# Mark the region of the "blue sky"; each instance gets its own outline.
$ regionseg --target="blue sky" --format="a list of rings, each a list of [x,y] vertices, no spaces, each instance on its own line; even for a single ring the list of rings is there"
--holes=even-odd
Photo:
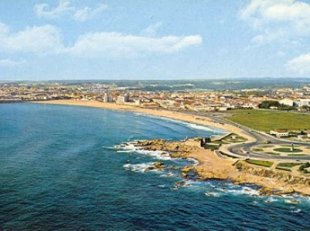
[[[1,0],[0,5],[0,80],[36,80],[59,79],[179,79],[279,77],[310,77],[310,0],[236,0],[232,1],[222,0],[159,0],[155,1],[133,0],[54,0]]]

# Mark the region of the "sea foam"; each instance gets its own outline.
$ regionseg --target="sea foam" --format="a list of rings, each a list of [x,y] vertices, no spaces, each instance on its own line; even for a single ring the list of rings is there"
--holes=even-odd
[[[135,172],[143,173],[147,171],[159,172],[158,171],[160,170],[156,169],[152,169],[152,167],[153,167],[155,163],[154,162],[150,162],[150,163],[131,164],[128,163],[123,165],[123,167],[127,170]]]
[[[151,117],[149,118],[159,119],[175,123],[184,125],[188,127],[193,129],[200,130],[209,131],[223,134],[227,133],[224,130],[217,128],[201,125],[194,123],[186,122],[174,119],[161,116],[154,116],[142,113],[135,113],[135,115],[140,116]]]
[[[172,159],[169,154],[169,153],[163,151],[159,151],[145,150],[143,148],[139,147],[136,146],[137,142],[138,141],[132,141],[134,142],[129,142],[114,146],[116,150],[117,148],[117,152],[122,153],[136,153],[152,157],[152,158],[162,160],[170,160]]]

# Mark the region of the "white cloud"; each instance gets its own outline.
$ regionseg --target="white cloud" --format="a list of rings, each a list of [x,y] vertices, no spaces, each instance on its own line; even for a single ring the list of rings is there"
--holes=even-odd
[[[62,35],[57,27],[49,25],[28,27],[23,30],[15,32],[11,32],[8,26],[0,23],[0,52],[14,53],[53,54],[67,54],[79,57],[116,57],[120,58],[137,57],[145,56],[151,54],[169,54],[178,52],[192,46],[202,44],[202,39],[200,35],[180,36],[175,36],[171,35],[161,37],[125,34],[114,32],[106,32],[88,33],[81,36],[70,46],[65,46],[62,40]]]
[[[71,4],[71,0],[59,0],[58,4],[56,7],[52,8],[49,4],[45,3],[36,4],[34,8],[35,11],[37,15],[38,16],[43,18],[52,19],[58,18],[66,15],[72,17],[74,20],[79,21],[85,21],[94,17],[98,15],[107,9],[107,5],[101,3],[94,7],[84,6],[86,7],[78,8],[76,7]]]
[[[4,59],[0,59],[0,66],[3,67],[15,67],[26,63],[26,61],[24,60],[18,60]]]
[[[7,25],[0,22],[0,38],[1,36],[1,35],[5,34],[9,32],[9,27]]]
[[[283,39],[293,39],[305,37],[310,36],[310,4],[305,2],[294,0],[253,0],[240,11],[240,18],[248,23],[255,30],[259,32],[259,34],[252,41],[259,44],[269,43]]]
[[[74,10],[74,9],[71,5],[70,7],[71,3],[70,0],[59,0],[59,1],[58,5],[54,8],[51,8],[48,4],[44,3],[36,4],[34,8],[37,15],[37,16],[45,18],[56,18],[61,16]]]
[[[85,21],[90,19],[93,18],[101,13],[105,10],[107,9],[107,5],[103,4],[99,4],[96,8],[85,7],[81,9],[76,10],[73,16],[76,21]]]
[[[156,36],[158,30],[162,25],[162,23],[161,22],[157,22],[157,23],[149,25],[147,28],[142,31],[142,35],[143,34],[147,36]]]
[[[292,59],[287,62],[287,68],[292,71],[301,75],[309,75],[310,73],[310,53],[308,54],[304,54],[299,56]]]
[[[61,40],[61,34],[59,30],[55,27],[50,25],[40,26],[34,26],[25,28],[25,29],[15,33],[11,33],[8,26],[0,23],[0,50],[8,52],[23,52],[46,53],[55,53],[60,51],[63,47]]]
[[[173,53],[177,52],[194,45],[198,45],[202,43],[202,39],[200,35],[184,36],[175,36],[153,37],[148,37],[133,35],[129,35],[113,32],[101,32],[97,33],[91,33],[81,36],[76,42],[73,46],[67,49],[67,53],[77,56],[84,57],[122,57],[126,58],[131,57],[137,57],[144,56],[150,54],[166,54]]]
[[[284,41],[285,41],[289,40],[285,37],[287,37],[286,32],[285,30],[272,30],[266,29],[263,34],[259,34],[255,36],[251,39],[251,42],[257,45],[268,44],[269,44],[279,39],[280,38]]]

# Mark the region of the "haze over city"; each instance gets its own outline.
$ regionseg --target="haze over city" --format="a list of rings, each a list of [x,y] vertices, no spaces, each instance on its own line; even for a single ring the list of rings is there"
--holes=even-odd
[[[1,80],[37,80],[60,79],[189,79],[222,78],[293,77],[308,77],[310,73],[310,1],[284,0],[239,0],[227,2],[223,0],[217,1],[206,0],[188,1],[163,1],[147,2],[139,0],[122,1],[66,0],[55,1],[47,0],[35,0],[0,1],[0,64]]]

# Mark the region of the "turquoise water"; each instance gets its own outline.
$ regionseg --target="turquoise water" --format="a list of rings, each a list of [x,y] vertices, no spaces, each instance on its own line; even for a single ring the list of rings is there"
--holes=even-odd
[[[207,130],[197,129],[186,124],[129,113],[79,107],[26,104],[2,104],[0,108],[0,230],[310,230],[310,199],[301,197],[259,197],[254,186],[235,186],[227,182],[210,181],[206,182],[187,181],[184,187],[176,187],[175,183],[182,180],[178,171],[168,167],[175,166],[184,166],[190,162],[183,160],[172,160],[157,153],[137,152],[129,149],[121,150],[114,147],[122,143],[139,139],[159,138],[172,139],[182,139],[186,137],[211,135],[217,133]],[[158,161],[160,157],[167,167],[164,171],[144,171],[149,164]],[[292,204],[296,199],[299,204]]]

